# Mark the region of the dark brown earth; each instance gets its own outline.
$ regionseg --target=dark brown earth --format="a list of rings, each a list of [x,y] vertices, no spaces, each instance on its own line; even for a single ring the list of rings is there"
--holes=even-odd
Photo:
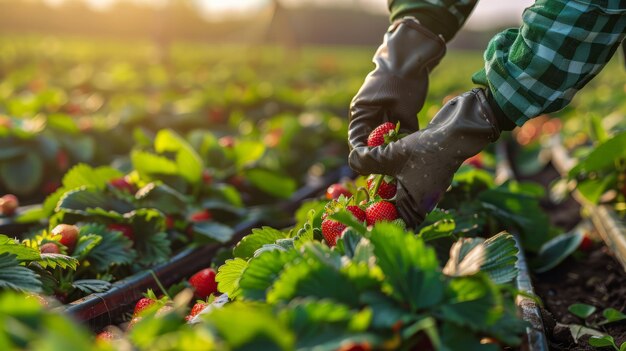
[[[571,257],[558,267],[547,273],[535,276],[534,283],[536,292],[541,298],[544,304],[543,317],[547,335],[550,343],[550,350],[598,350],[587,344],[588,336],[582,338],[577,345],[571,336],[569,328],[557,326],[556,323],[565,324],[582,324],[586,322],[567,311],[569,306],[575,303],[583,303],[596,306],[598,310],[586,320],[589,325],[603,320],[602,311],[606,308],[612,307],[620,311],[626,310],[626,274],[621,266],[611,255],[606,246],[598,242],[594,249],[588,254],[583,254],[578,258]],[[622,342],[626,342],[626,320],[596,328],[614,337],[619,346]]]
[[[548,339],[550,350],[560,351],[611,350],[612,348],[594,348],[588,344],[588,336],[581,337],[577,344],[572,337],[569,328],[558,325],[585,324],[591,325],[603,320],[602,311],[606,308],[612,307],[622,312],[626,311],[626,273],[621,265],[615,260],[610,250],[597,238],[593,249],[586,253],[578,252],[549,272],[533,276],[533,283],[536,293],[541,299],[544,305],[542,312],[544,325]],[[571,197],[559,204],[554,203],[545,197],[540,203],[550,218],[551,224],[566,230],[573,228],[580,220],[580,206]],[[626,340],[626,320],[595,328],[614,337],[618,346]],[[547,189],[550,183],[559,177],[558,171],[548,164],[542,172],[533,176],[518,179],[525,181],[533,181],[541,184]],[[584,321],[569,312],[568,307],[575,303],[583,303],[595,306],[598,310]],[[508,151],[514,156],[515,152]]]

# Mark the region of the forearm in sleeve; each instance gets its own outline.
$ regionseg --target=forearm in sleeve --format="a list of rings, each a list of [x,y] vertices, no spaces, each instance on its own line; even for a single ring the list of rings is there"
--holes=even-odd
[[[495,36],[490,42],[484,55],[485,65],[483,69],[475,74],[472,80],[476,83],[489,87],[494,99],[508,119],[520,126],[529,119],[544,113],[550,113],[561,109],[567,105],[578,91],[597,75],[611,58],[625,36],[626,26],[626,1],[612,2],[602,5],[603,1],[581,0],[538,0],[524,11],[522,24],[520,28],[506,30]]]
[[[419,20],[421,24],[436,34],[442,35],[446,42],[452,39],[465,22],[476,4],[478,0],[388,0],[388,5],[390,13],[390,18],[392,22],[406,16],[412,16]]]

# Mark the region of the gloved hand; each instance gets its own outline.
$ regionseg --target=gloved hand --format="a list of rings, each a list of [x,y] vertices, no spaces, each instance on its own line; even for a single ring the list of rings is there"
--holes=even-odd
[[[433,209],[451,183],[453,176],[464,160],[479,153],[488,144],[498,139],[501,129],[491,108],[487,101],[486,92],[482,89],[474,89],[451,100],[443,106],[426,128],[387,145],[372,148],[361,146],[354,148],[349,155],[349,164],[356,171],[363,174],[377,173],[396,177],[398,185],[396,204],[399,214],[409,227],[413,228],[423,221],[427,213]]]
[[[376,68],[369,73],[359,91],[352,101],[350,108],[349,141],[351,149],[366,145],[368,137],[371,131],[384,122],[400,122],[401,133],[411,133],[418,130],[417,114],[423,106],[428,86],[428,74],[438,63],[445,53],[445,41],[421,25],[413,18],[408,17],[396,21],[390,26],[382,44],[376,52],[373,58]]]

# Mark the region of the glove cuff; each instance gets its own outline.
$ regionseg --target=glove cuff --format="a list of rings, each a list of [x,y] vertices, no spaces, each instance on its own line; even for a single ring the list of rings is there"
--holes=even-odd
[[[395,52],[389,54],[390,58],[393,56],[400,58],[404,57],[413,67],[425,67],[429,72],[433,70],[444,56],[446,52],[446,44],[443,37],[434,33],[426,27],[421,24],[415,17],[407,16],[393,22],[389,27],[383,45],[380,47]],[[382,53],[378,52],[377,55]]]

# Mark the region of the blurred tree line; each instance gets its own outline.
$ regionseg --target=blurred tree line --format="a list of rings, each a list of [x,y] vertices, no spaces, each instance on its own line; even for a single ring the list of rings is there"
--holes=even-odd
[[[377,45],[389,23],[386,15],[344,7],[315,7],[308,5],[297,7],[284,7],[276,0],[268,8],[249,18],[224,18],[219,21],[207,21],[190,0],[170,0],[163,6],[150,6],[141,3],[120,1],[105,10],[96,11],[80,0],[66,0],[62,5],[50,6],[39,0],[0,0],[0,34],[17,33],[41,33],[57,35],[61,34],[126,39],[151,39],[163,44],[178,40],[191,41],[241,43],[258,43],[277,42],[292,46],[311,44],[326,45]],[[464,33],[455,42],[464,48],[483,48],[489,34]]]

